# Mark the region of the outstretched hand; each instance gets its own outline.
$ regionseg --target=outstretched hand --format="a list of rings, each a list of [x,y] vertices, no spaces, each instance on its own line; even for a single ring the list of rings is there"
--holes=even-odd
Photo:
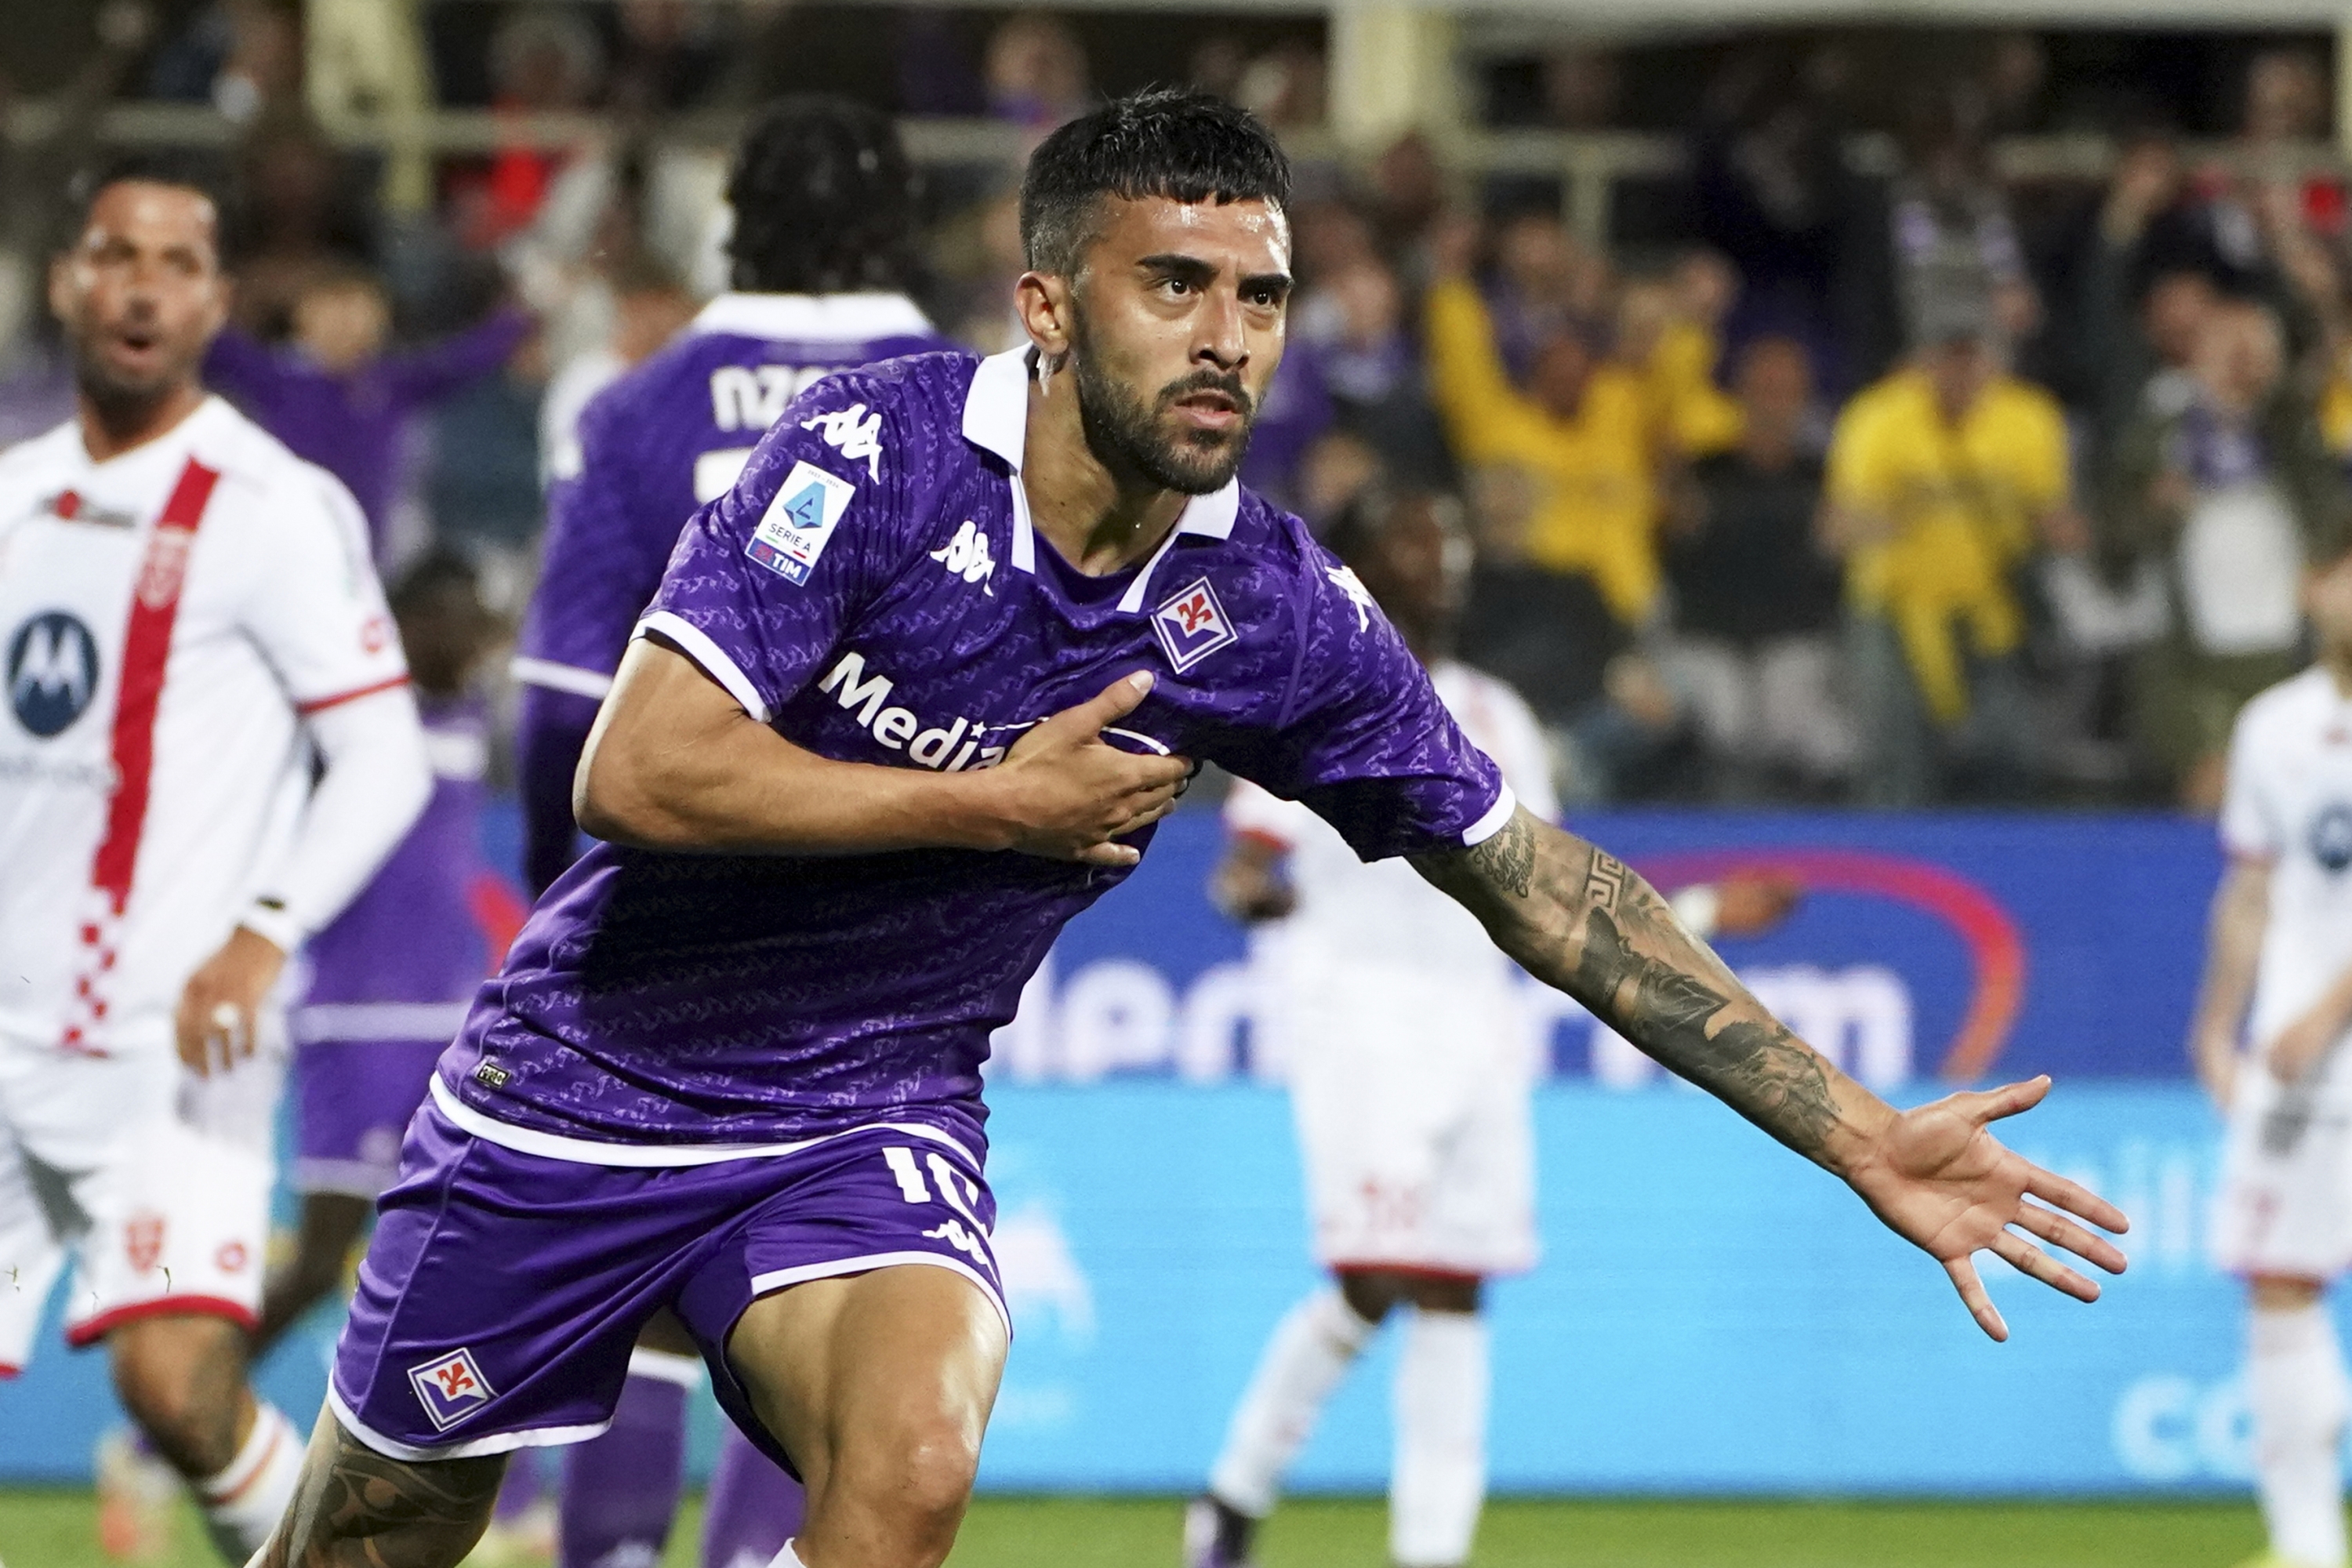
[[[1012,847],[1029,854],[1107,867],[1131,867],[1141,858],[1139,849],[1113,841],[1159,820],[1172,809],[1193,769],[1187,758],[1131,753],[1103,741],[1102,731],[1136,709],[1151,689],[1152,676],[1141,671],[1115,682],[1090,700],[1055,715],[1030,728],[992,773],[994,784],[1009,793],[1005,809],[1012,825]]]
[[[1885,1225],[1941,1261],[1976,1321],[1994,1341],[2006,1341],[2009,1330],[1977,1274],[1972,1255],[1988,1249],[2023,1273],[2084,1302],[2098,1299],[2099,1286],[2017,1233],[2021,1230],[2114,1275],[2124,1271],[2126,1260],[2120,1249],[2077,1220],[2120,1235],[2129,1225],[2122,1212],[2080,1184],[2030,1163],[1992,1137],[1989,1123],[2032,1108],[2047,1095],[2051,1079],[2043,1077],[1987,1091],[1958,1093],[1894,1116],[1846,1173],[1850,1184]]]

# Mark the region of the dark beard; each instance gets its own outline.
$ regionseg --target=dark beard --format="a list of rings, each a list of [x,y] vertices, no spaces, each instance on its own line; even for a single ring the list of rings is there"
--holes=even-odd
[[[1148,405],[1102,372],[1087,350],[1083,331],[1075,334],[1070,357],[1083,433],[1092,454],[1114,472],[1132,471],[1157,487],[1188,495],[1210,494],[1231,483],[1245,454],[1256,411],[1239,376],[1201,370],[1162,388],[1154,403]],[[1163,433],[1157,416],[1178,400],[1205,390],[1216,390],[1234,399],[1242,415],[1240,428],[1230,437],[1220,437],[1208,431],[1173,439]]]

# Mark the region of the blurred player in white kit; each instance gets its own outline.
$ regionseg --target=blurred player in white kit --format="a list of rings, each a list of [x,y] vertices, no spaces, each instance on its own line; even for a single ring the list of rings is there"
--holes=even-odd
[[[1401,862],[1364,862],[1307,807],[1237,780],[1223,808],[1230,843],[1211,890],[1227,914],[1255,926],[1255,967],[1276,978],[1266,1008],[1283,1051],[1304,1160],[1317,1259],[1336,1279],[1296,1305],[1274,1331],[1186,1527],[1187,1568],[1243,1568],[1256,1524],[1273,1509],[1280,1479],[1341,1377],[1395,1307],[1411,1307],[1395,1379],[1390,1556],[1403,1568],[1450,1568],[1467,1560],[1484,1495],[1489,1342],[1481,1310],[1485,1279],[1529,1269],[1537,1260],[1531,1093],[1538,1063],[1516,969],[1463,909]],[[1440,496],[1372,497],[1344,510],[1324,540],[1349,567],[1348,592],[1377,605],[1427,668],[1440,699],[1533,816],[1557,818],[1549,751],[1537,720],[1512,688],[1449,657],[1472,552],[1453,501]],[[1698,935],[1760,929],[1786,913],[1793,890],[1761,880],[1686,889],[1675,910]]]
[[[77,417],[0,457],[0,637],[8,713],[0,719],[0,1373],[23,1366],[51,1287],[73,1262],[66,1333],[75,1346],[107,1345],[119,1394],[155,1449],[190,1485],[222,1553],[239,1564],[263,1543],[293,1490],[303,1437],[248,1389],[247,1341],[260,1299],[285,1026],[270,997],[289,954],[355,894],[425,805],[431,776],[399,645],[371,566],[360,509],[340,483],[291,453],[198,384],[197,368],[227,309],[216,199],[184,168],[146,161],[114,166],[88,184],[80,233],[52,266],[48,296],[74,353]]]
[[[2249,1392],[2255,1425],[2258,1488],[2271,1550],[2256,1562],[2280,1568],[2335,1568],[2347,1560],[2338,1448],[2347,1411],[2347,1371],[2324,1291],[2352,1260],[2352,551],[2307,574],[2303,600],[2320,650],[2315,667],[2256,697],[2237,719],[2220,830],[2230,859],[2212,909],[2206,973],[2191,1041],[2200,1074],[2228,1118],[2228,1133],[2212,1236],[2217,1265],[2245,1279],[2249,1291]]]

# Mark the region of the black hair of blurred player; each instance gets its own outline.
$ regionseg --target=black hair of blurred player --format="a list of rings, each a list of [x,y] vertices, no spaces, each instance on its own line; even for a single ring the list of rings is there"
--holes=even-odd
[[[738,144],[725,191],[734,216],[729,247],[732,288],[750,292],[803,294],[909,290],[919,276],[919,180],[890,118],[848,99],[827,95],[793,95],[772,100],[755,114]]]
[[[1340,509],[1323,531],[1322,541],[1354,574],[1424,666],[1450,655],[1475,554],[1459,503],[1447,495],[1421,490],[1390,492],[1376,486],[1364,490]]]
[[[387,592],[387,601],[400,633],[415,688],[425,697],[446,699],[462,695],[481,661],[506,634],[505,623],[485,603],[479,570],[470,559],[456,551],[436,547],[406,568]]]
[[[225,256],[228,237],[236,233],[241,212],[233,184],[217,158],[179,149],[136,149],[112,153],[77,172],[68,184],[68,226],[64,236],[68,246],[87,227],[94,206],[109,188],[127,183],[155,184],[181,189],[199,195],[211,205],[215,223],[216,261]]]

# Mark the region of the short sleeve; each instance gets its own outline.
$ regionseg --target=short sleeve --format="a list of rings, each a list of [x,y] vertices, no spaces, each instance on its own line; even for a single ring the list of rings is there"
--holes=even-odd
[[[307,467],[274,483],[246,516],[262,536],[251,542],[253,574],[239,619],[304,714],[404,684],[407,677],[403,651],[370,557],[364,517],[349,491],[328,474]]]
[[[2226,785],[2220,818],[2220,832],[2224,850],[2234,857],[2264,861],[2274,860],[2286,846],[2275,809],[2263,787],[2260,729],[2262,709],[2251,704],[2237,717],[2229,751]]]
[[[627,405],[600,398],[579,424],[580,470],[551,483],[541,569],[519,639],[516,674],[535,684],[597,698],[607,688],[638,619],[656,593],[688,509],[647,496],[647,466],[614,416]]]
[[[1364,860],[1481,843],[1507,823],[1517,804],[1495,763],[1463,733],[1435,692],[1427,675],[1357,579],[1321,546],[1303,538],[1297,606],[1302,644],[1297,675],[1270,747],[1237,771],[1283,797],[1299,800],[1329,823]]]
[[[697,511],[681,534],[637,636],[658,635],[696,661],[753,717],[764,723],[804,687],[859,611],[900,563],[900,542],[915,536],[903,515],[903,428],[864,376],[833,376],[818,383],[793,404],[756,448],[732,490]]]

